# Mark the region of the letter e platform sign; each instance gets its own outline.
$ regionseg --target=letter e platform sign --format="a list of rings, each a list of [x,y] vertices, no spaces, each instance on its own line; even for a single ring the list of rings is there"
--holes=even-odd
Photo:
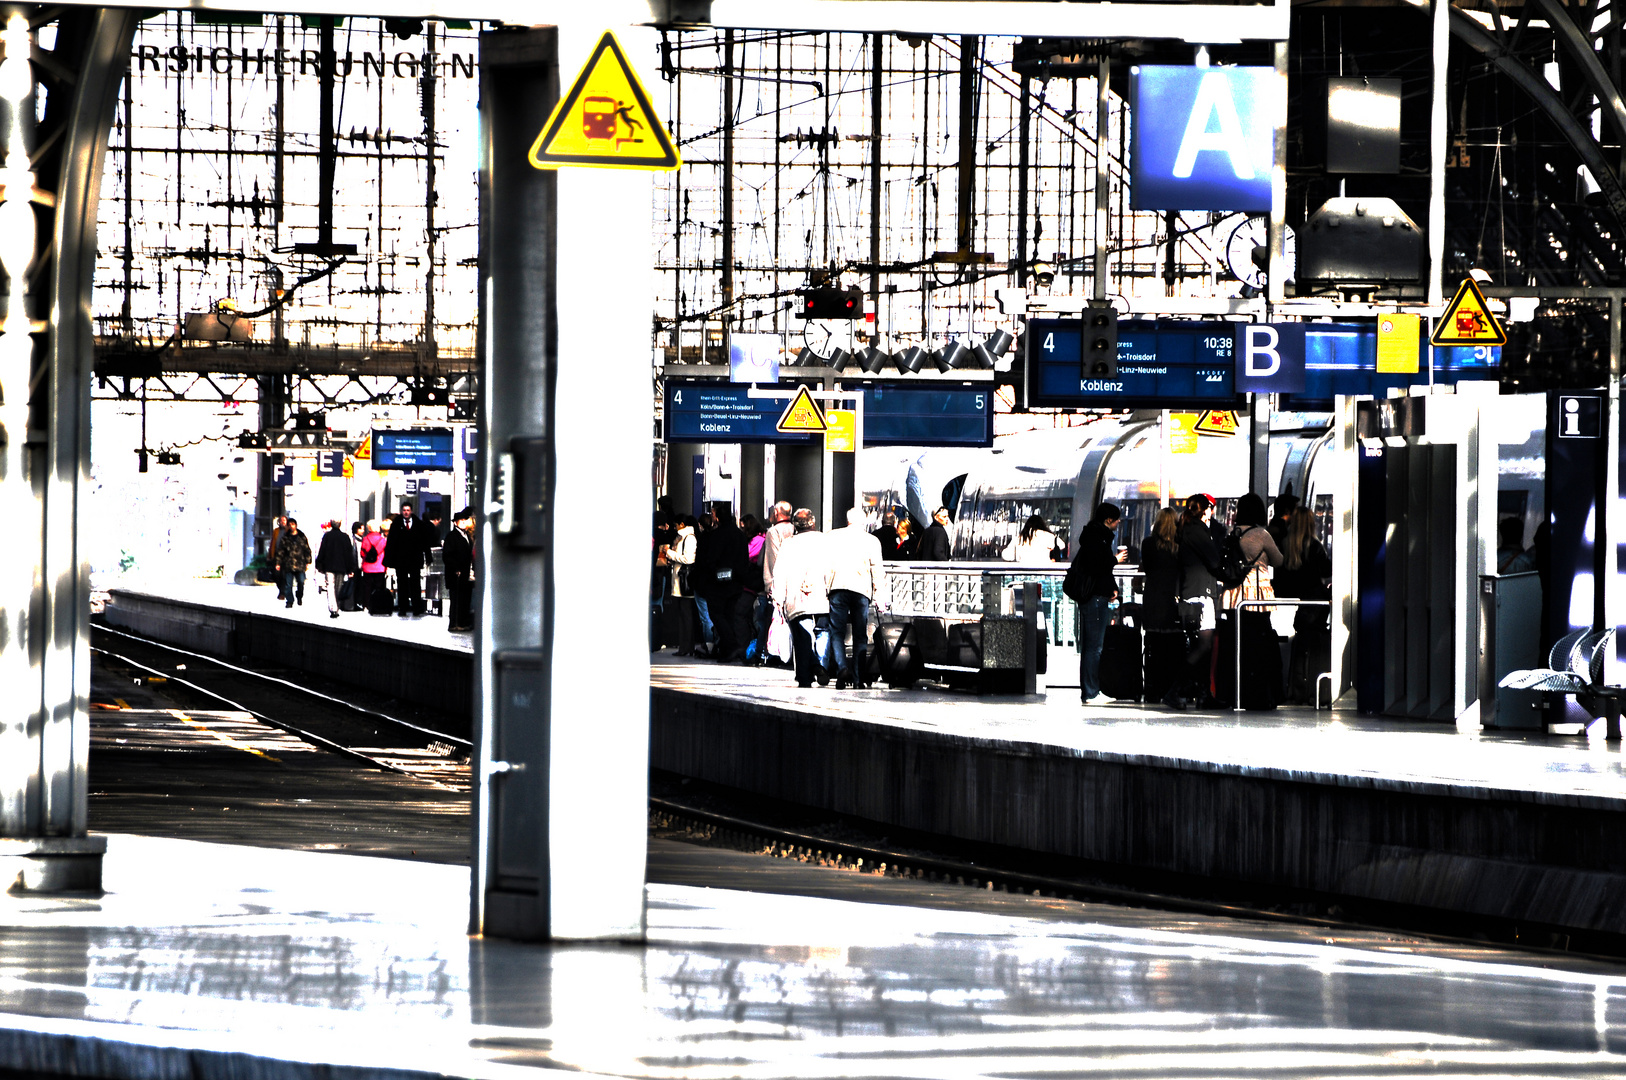
[[[539,170],[570,166],[655,170],[676,170],[681,164],[678,152],[613,34],[606,31],[568,91],[562,96],[530,150],[529,162]]]
[[[1269,324],[1239,324],[1237,329],[1235,386],[1238,391],[1261,393],[1297,393],[1305,390],[1305,327],[1303,323],[1273,323]]]

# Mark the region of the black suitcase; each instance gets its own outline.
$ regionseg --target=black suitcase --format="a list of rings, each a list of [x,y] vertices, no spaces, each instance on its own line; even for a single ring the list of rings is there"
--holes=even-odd
[[[1331,670],[1330,629],[1299,630],[1292,639],[1289,666],[1288,699],[1297,704],[1317,706],[1317,684],[1322,674]]]
[[[1151,703],[1163,702],[1170,692],[1182,689],[1186,682],[1186,660],[1188,645],[1186,633],[1182,630],[1146,630],[1144,647],[1144,699]]]
[[[337,608],[342,612],[353,612],[360,609],[355,600],[356,581],[354,577],[347,576],[339,583],[336,600]]]
[[[394,613],[395,593],[382,583],[377,583],[374,588],[368,600],[368,614],[378,616],[388,616]]]
[[[868,679],[881,678],[892,688],[911,688],[923,675],[922,661],[914,645],[914,626],[908,621],[881,621],[874,633],[868,666],[872,668],[873,674],[866,675]]]
[[[1099,667],[1100,691],[1109,697],[1122,701],[1139,701],[1142,695],[1142,645],[1140,627],[1115,621],[1105,628]]]
[[[1241,675],[1241,706],[1253,710],[1275,709],[1282,700],[1282,674],[1279,641],[1267,614],[1248,612],[1242,620],[1243,649]],[[1214,673],[1215,694],[1220,708],[1234,708],[1237,704],[1236,681],[1236,611],[1220,612],[1217,639],[1217,663]]]

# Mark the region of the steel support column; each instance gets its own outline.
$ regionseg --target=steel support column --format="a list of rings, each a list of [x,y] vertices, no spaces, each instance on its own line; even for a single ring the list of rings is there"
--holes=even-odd
[[[89,481],[93,334],[91,292],[96,256],[96,222],[108,137],[138,15],[133,11],[95,9],[65,12],[58,22],[51,89],[37,139],[32,134],[36,106],[28,57],[33,46],[28,7],[3,8],[5,53],[0,72],[5,200],[0,203],[0,246],[5,248],[7,311],[0,332],[0,421],[4,426],[0,487],[15,545],[9,561],[23,570],[7,578],[0,596],[0,661],[6,700],[0,711],[0,886],[36,890],[95,889],[100,887],[102,839],[86,837],[89,673],[89,566],[76,529]],[[51,227],[42,230],[36,207],[47,209]],[[47,269],[30,280],[24,265]]]
[[[560,92],[560,57],[570,73],[589,55],[598,35],[563,27],[481,36],[481,356],[483,363],[481,489],[486,510],[477,541],[480,587],[476,676],[476,790],[471,927],[474,932],[516,939],[637,939],[643,936],[648,744],[648,653],[625,635],[629,612],[644,610],[646,580],[638,575],[604,575],[595,567],[635,565],[648,556],[638,530],[607,536],[588,525],[612,501],[636,517],[651,510],[647,313],[653,308],[651,181],[648,172],[580,170],[538,171],[527,155]],[[621,34],[630,57],[643,56],[647,30]],[[508,453],[514,464],[506,494],[499,489],[497,462]]]

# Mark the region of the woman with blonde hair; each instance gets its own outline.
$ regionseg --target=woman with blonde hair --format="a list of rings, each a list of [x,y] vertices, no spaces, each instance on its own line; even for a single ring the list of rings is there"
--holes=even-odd
[[[373,596],[377,590],[386,588],[384,583],[386,572],[383,560],[387,541],[381,529],[381,522],[375,518],[366,522],[366,530],[359,547],[361,575],[356,601],[361,610],[371,612]]]

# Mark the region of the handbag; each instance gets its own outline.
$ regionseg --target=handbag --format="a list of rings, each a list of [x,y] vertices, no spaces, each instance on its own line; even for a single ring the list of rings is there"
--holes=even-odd
[[[1222,606],[1226,609],[1236,609],[1243,601],[1272,600],[1276,598],[1273,585],[1273,576],[1270,567],[1261,565],[1251,569],[1241,585],[1226,591],[1222,599]]]

